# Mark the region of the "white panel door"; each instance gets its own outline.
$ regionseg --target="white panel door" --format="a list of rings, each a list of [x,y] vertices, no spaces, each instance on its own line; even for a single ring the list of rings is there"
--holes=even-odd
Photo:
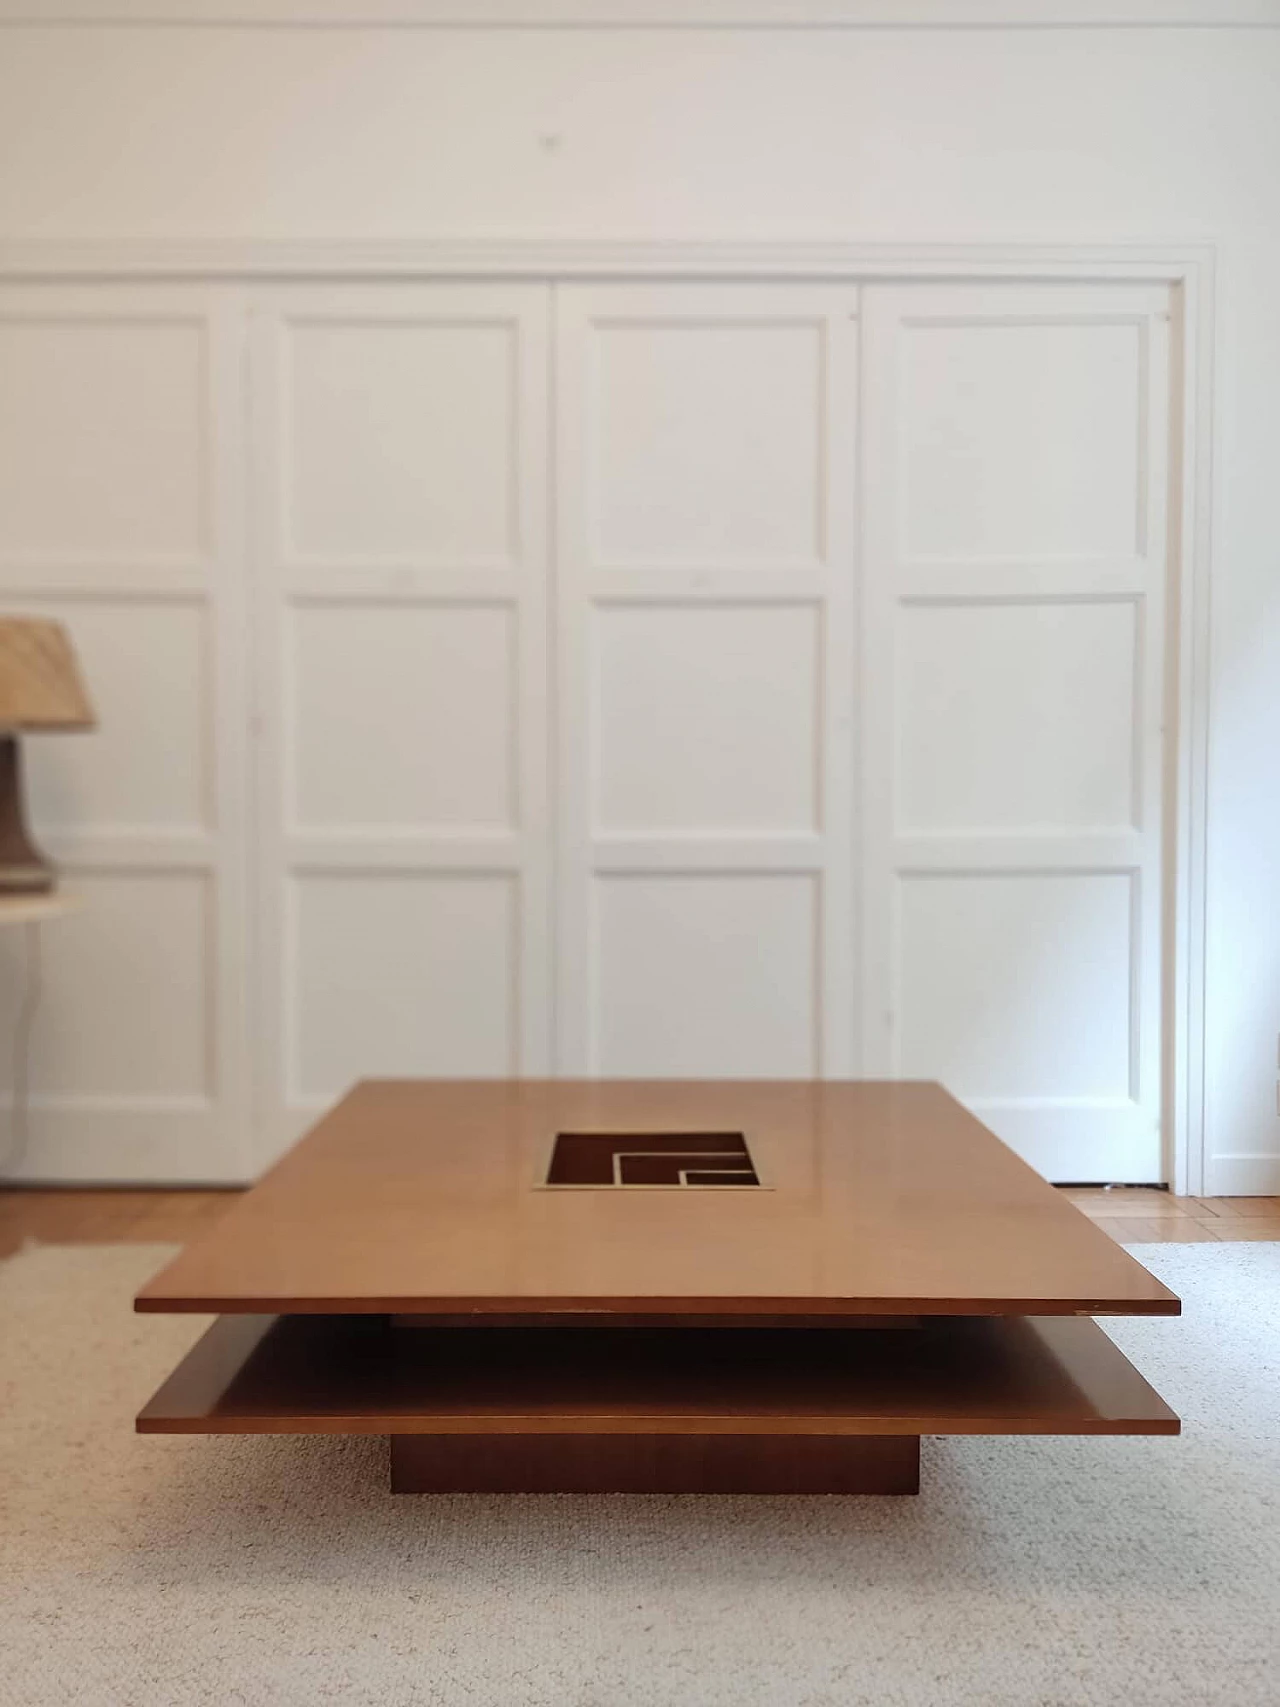
[[[559,854],[557,1060],[560,1071],[611,1076],[839,1076],[853,1069],[853,635],[857,291],[848,287],[652,283],[557,288],[557,570]]]
[[[23,931],[0,931],[0,1039],[13,1039],[30,978],[43,971],[30,1047],[30,1143],[18,1176],[31,1179],[216,1181],[242,1179],[250,1170],[246,1027],[245,758],[242,302],[233,290],[102,285],[5,287],[0,293],[0,613],[56,617],[70,630],[98,717],[95,733],[24,737],[30,812],[35,831],[81,907],[38,928],[42,969],[25,965]],[[0,1094],[11,1103],[13,1049],[0,1048]]]
[[[1161,1180],[1161,919],[1169,418],[1169,297],[1151,286],[869,286],[863,310],[864,811],[863,1017],[866,1072],[940,1079],[1047,1176],[1061,1181]]]
[[[546,577],[547,287],[390,284],[361,288],[313,285],[264,293],[256,299],[252,348],[260,734],[259,851],[263,1012],[259,1017],[259,1096],[265,1160],[356,1079],[369,1075],[496,1076],[547,1072],[549,1016]]]

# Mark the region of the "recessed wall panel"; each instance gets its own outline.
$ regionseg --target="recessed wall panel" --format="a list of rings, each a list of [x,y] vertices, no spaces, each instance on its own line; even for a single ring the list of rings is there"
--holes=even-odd
[[[515,555],[515,327],[513,323],[395,318],[389,302],[384,319],[295,321],[289,331],[285,355],[283,523],[287,556],[355,564],[407,560],[429,566],[503,565]]]
[[[1113,829],[1133,825],[1135,814],[1135,714],[1138,691],[1137,606],[1131,602],[1006,604],[978,602],[904,606],[897,636],[897,821],[905,833]]]
[[[819,818],[818,783],[819,614],[811,608],[608,606],[594,617],[595,817],[604,831],[813,831]]]
[[[595,1070],[604,1076],[673,1077],[805,1077],[817,1071],[816,1016],[816,885],[805,875],[713,875],[635,875],[598,877],[594,886]]]
[[[205,345],[201,324],[179,320],[103,316],[0,317],[0,560],[37,565],[47,560],[114,564],[134,558],[191,561],[205,544]]]
[[[91,732],[34,734],[24,737],[32,820],[44,829],[190,831],[210,827],[210,771],[213,749],[208,609],[202,605],[149,604],[140,600],[108,603],[79,602],[46,607],[7,607],[15,613],[57,617],[68,627],[98,724]]]
[[[939,1079],[961,1098],[1127,1098],[1132,1092],[1133,877],[1123,872],[914,874],[899,880],[900,941],[897,973],[900,1077]]]
[[[1140,518],[1145,505],[1142,440],[1144,328],[1137,322],[1025,320],[1015,313],[983,322],[910,320],[903,323],[899,402],[903,482],[898,514],[904,560],[979,560],[1131,558],[1141,554]]]
[[[823,555],[823,329],[820,323],[707,321],[671,319],[650,323],[605,320],[595,328],[589,412],[594,451],[590,512],[601,566],[630,564],[686,566],[692,563],[753,567],[779,562],[812,562]]]
[[[481,829],[510,826],[514,816],[514,609],[501,607],[318,605],[305,606],[293,612],[293,692],[289,723],[294,812],[299,825],[309,827],[416,827]]]
[[[359,1078],[374,1076],[490,1076],[514,1071],[516,890],[510,877],[382,872],[363,874],[305,874],[292,880],[293,940],[285,992],[295,1094],[307,1099],[337,1096]]]

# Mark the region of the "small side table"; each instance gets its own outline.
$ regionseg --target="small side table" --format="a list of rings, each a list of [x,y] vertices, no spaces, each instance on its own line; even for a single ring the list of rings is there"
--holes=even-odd
[[[21,925],[25,928],[26,988],[14,1028],[11,1118],[8,1144],[0,1147],[0,1178],[10,1179],[23,1162],[29,1139],[28,1120],[28,1073],[31,1032],[40,1001],[42,980],[39,927],[41,923],[77,910],[82,903],[76,893],[55,889],[52,893],[0,895],[0,926]]]
[[[0,895],[0,926],[12,924],[34,925],[77,909],[82,904],[80,896],[59,889],[48,893],[32,894]]]

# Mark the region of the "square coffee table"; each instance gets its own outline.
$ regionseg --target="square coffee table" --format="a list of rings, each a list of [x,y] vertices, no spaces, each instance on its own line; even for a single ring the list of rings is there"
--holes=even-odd
[[[215,1226],[140,1291],[136,1309],[220,1316],[138,1416],[143,1433],[370,1433],[390,1437],[391,1485],[399,1491],[917,1492],[921,1434],[1177,1434],[1179,1420],[1091,1318],[1108,1314],[1178,1314],[1179,1300],[936,1085],[923,1082],[372,1081],[359,1085]]]

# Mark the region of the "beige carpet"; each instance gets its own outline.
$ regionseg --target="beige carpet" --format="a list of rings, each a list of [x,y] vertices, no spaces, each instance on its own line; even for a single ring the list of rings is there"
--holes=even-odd
[[[944,1707],[961,1702],[993,1707],[1202,1707],[1280,1703],[1280,1244],[1141,1246],[1140,1256],[1186,1297],[1182,1321],[1116,1322],[1115,1335],[1186,1419],[1182,1440],[928,1441],[920,1499],[393,1498],[384,1491],[383,1449],[378,1441],[143,1439],[131,1434],[131,1415],[200,1324],[128,1313],[129,1295],[165,1253],[131,1248],[33,1249],[0,1266],[4,1412],[0,1448],[0,1701],[7,1707],[182,1707],[197,1704],[456,1703],[476,1707]]]

